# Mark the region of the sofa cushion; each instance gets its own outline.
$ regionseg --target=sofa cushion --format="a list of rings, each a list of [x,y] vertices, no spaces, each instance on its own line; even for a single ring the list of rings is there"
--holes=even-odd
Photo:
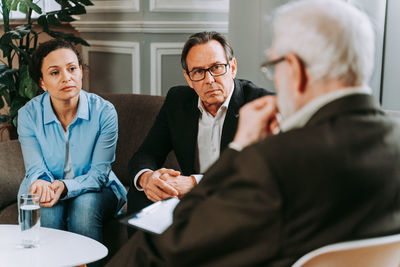
[[[112,169],[120,180],[125,185],[129,185],[128,170],[128,163],[134,152],[139,148],[151,127],[164,101],[165,97],[159,96],[128,94],[99,94],[105,99],[111,102],[114,106],[118,114],[118,120],[119,130],[115,161],[112,165]],[[171,152],[164,165],[165,167],[172,168],[179,170],[179,166],[176,161],[175,155]]]
[[[18,209],[17,204],[16,202],[2,209],[0,209],[0,223],[3,224],[18,224]]]
[[[1,180],[0,189],[0,209],[8,205],[17,201],[17,195],[20,184],[25,175],[25,171],[23,159],[19,141],[17,140],[10,141],[0,142],[0,182]]]

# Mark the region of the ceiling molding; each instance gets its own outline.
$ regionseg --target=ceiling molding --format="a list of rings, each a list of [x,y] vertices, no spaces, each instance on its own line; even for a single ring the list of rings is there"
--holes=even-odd
[[[84,33],[93,32],[116,33],[193,33],[206,30],[209,31],[215,31],[223,33],[228,33],[228,21],[75,21],[70,24],[78,31]]]
[[[139,12],[140,10],[140,1],[138,0],[127,0],[103,1],[99,1],[93,0],[93,6],[88,6],[86,7],[87,13],[98,13],[119,12]]]
[[[149,0],[149,8],[150,12],[220,12],[225,13],[229,12],[229,0],[200,0],[202,1],[196,0]]]

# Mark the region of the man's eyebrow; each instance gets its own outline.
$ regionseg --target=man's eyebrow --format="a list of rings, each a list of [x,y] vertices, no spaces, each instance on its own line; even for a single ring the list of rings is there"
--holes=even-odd
[[[213,63],[209,65],[209,67],[219,64],[226,64],[220,61],[215,61],[217,62],[213,62]],[[192,68],[192,70],[199,69],[206,69],[205,67],[201,66],[196,66]]]

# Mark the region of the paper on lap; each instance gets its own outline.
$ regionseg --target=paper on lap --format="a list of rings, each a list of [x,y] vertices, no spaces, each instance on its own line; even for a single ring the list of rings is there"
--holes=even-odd
[[[170,199],[159,201],[141,210],[140,212],[136,213],[134,217],[128,220],[129,224],[143,230],[158,234],[162,233],[172,224],[173,216],[173,212],[176,206],[179,202],[179,199],[175,198],[170,198]]]

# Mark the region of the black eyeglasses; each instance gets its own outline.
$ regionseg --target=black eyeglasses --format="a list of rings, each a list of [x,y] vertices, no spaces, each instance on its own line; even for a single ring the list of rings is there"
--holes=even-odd
[[[261,70],[267,79],[271,80],[275,79],[274,78],[275,65],[279,63],[284,61],[286,58],[287,57],[283,56],[279,58],[274,60],[268,61],[262,64],[261,66]]]
[[[227,71],[229,64],[217,64],[210,67],[211,68],[203,69],[194,69],[191,71],[190,72],[186,71],[191,81],[195,81],[194,82],[203,80],[205,78],[206,74],[206,72],[208,72],[214,77],[220,76],[225,74]]]

